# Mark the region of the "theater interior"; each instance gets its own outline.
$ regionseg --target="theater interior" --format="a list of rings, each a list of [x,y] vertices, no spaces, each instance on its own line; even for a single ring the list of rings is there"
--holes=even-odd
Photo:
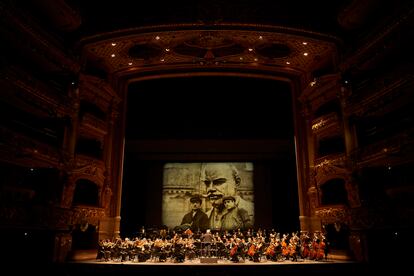
[[[392,266],[399,267],[410,260],[414,222],[413,125],[414,54],[414,3],[410,0],[267,1],[261,0],[158,1],[2,0],[0,4],[0,37],[2,53],[0,57],[0,231],[4,260],[14,268],[50,270],[58,275],[96,275],[171,272],[210,275],[319,271],[331,273],[335,271],[352,272]],[[99,241],[133,237],[142,229],[150,230],[163,228],[163,176],[166,163],[250,162],[254,166],[255,229],[276,229],[282,233],[324,233],[329,243],[329,262],[296,262],[207,264],[145,263],[96,260]],[[171,188],[176,193],[186,189],[185,181]]]

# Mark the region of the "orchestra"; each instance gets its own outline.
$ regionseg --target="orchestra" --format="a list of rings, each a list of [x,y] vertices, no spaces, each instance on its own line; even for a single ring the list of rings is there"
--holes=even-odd
[[[266,234],[266,231],[249,229],[244,233],[239,229],[231,232],[227,231],[216,231],[211,235],[212,239],[208,248],[208,256],[213,256],[223,260],[227,260],[236,263],[248,260],[254,262],[270,261],[275,262],[280,262],[288,260],[295,262],[299,260],[310,260],[321,261],[327,259],[328,251],[328,243],[324,234],[318,231],[310,238],[308,232],[302,231],[299,237],[297,232],[289,234],[285,233],[283,235],[273,230]],[[162,233],[155,233],[143,235],[136,237],[132,240],[128,238],[122,239],[118,237],[114,240],[100,240],[96,259],[100,261],[118,261],[145,262],[149,261],[156,262],[165,262],[169,261],[174,262],[181,263],[187,260],[192,261],[206,256],[205,247],[203,250],[203,234],[199,233],[193,233],[190,229],[180,233],[163,229]]]

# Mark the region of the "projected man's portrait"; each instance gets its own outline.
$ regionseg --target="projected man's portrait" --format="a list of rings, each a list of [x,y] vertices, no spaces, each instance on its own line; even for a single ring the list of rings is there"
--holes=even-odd
[[[252,163],[246,162],[242,163],[167,163],[164,168],[163,191],[163,224],[169,227],[178,230],[182,230],[203,231],[207,228],[217,230],[227,230],[246,229],[254,226],[254,200],[253,167]]]

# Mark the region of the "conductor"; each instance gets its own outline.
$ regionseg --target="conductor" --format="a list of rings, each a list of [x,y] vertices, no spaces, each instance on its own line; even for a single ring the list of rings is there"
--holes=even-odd
[[[201,239],[203,248],[202,249],[202,253],[205,253],[202,255],[206,256],[211,257],[211,253],[212,245],[214,241],[214,235],[212,234],[210,229],[207,229],[205,234],[202,235]]]

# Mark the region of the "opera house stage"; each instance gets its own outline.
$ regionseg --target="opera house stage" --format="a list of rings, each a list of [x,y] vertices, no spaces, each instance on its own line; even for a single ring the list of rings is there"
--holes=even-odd
[[[219,260],[218,263],[201,263],[200,260],[187,260],[183,263],[176,263],[169,261],[161,263],[152,261],[143,263],[129,262],[105,262],[90,260],[71,262],[56,267],[56,271],[63,270],[69,275],[135,275],[142,272],[146,275],[152,275],[158,273],[169,275],[181,275],[181,273],[193,275],[276,275],[279,273],[286,275],[292,273],[321,273],[326,276],[329,273],[343,273],[347,274],[358,273],[363,273],[373,271],[365,264],[347,261],[329,260],[324,261],[307,261],[300,260],[296,262],[288,261],[277,262],[265,261],[258,263],[250,261],[235,263],[228,261]]]
[[[0,0],[0,9],[0,236],[1,264],[17,272],[47,272],[66,276],[179,274],[204,275],[249,275],[298,273],[347,274],[378,272],[390,268],[397,271],[411,263],[414,227],[414,96],[414,3],[410,0],[266,1],[262,0],[142,1],[120,0],[91,1],[83,0]],[[176,234],[207,234],[208,230],[218,234],[213,243],[224,248],[217,261],[191,251],[208,240],[189,240]],[[182,243],[190,246],[187,256],[181,253]],[[241,230],[244,235],[224,233]]]

